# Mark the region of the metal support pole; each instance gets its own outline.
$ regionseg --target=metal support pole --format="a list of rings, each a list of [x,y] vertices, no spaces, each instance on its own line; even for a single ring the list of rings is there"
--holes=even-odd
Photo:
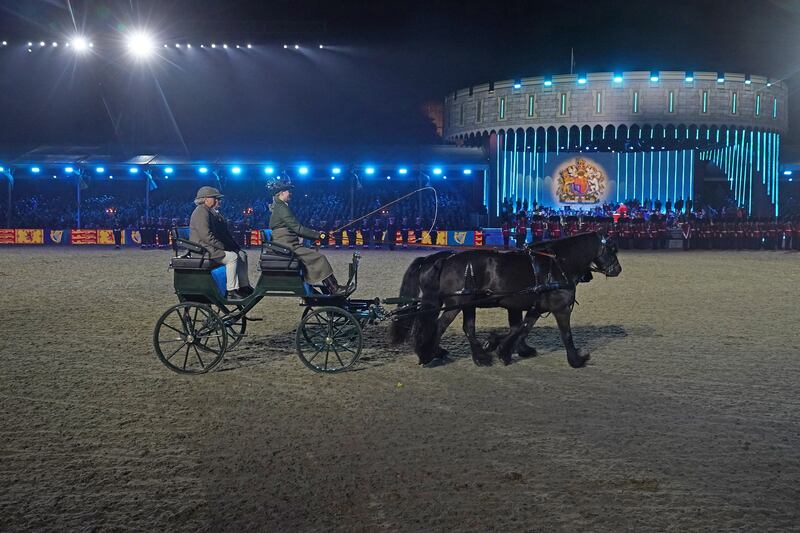
[[[76,217],[76,221],[77,229],[81,229],[81,188],[82,174],[82,170],[78,170],[76,173],[76,196],[77,204]]]

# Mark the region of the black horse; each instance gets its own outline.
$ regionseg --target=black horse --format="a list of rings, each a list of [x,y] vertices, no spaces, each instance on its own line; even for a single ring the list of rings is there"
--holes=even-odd
[[[598,233],[586,233],[567,238],[541,243],[521,251],[503,253],[494,251],[474,250],[455,253],[446,251],[415,259],[405,273],[400,292],[401,297],[417,301],[420,305],[409,305],[406,312],[400,311],[390,330],[391,341],[396,344],[412,339],[421,365],[448,354],[439,344],[442,335],[459,313],[463,311],[463,329],[469,341],[475,365],[486,366],[492,363],[490,352],[496,348],[500,359],[508,365],[515,350],[522,358],[536,355],[536,350],[526,344],[525,337],[542,314],[551,313],[555,316],[566,351],[569,364],[575,368],[583,366],[589,357],[589,353],[575,348],[569,323],[578,282],[590,281],[592,270],[612,277],[620,275],[622,269],[616,256],[617,246]],[[478,307],[502,307],[508,310],[510,330],[507,335],[493,338],[482,345],[475,335],[475,315]]]

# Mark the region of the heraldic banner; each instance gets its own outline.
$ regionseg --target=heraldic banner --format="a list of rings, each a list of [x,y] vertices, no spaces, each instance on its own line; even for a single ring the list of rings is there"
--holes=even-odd
[[[557,207],[563,207],[568,206],[572,208],[589,210],[608,202],[614,201],[616,172],[616,160],[614,154],[599,153],[589,154],[577,154],[571,153],[550,157],[545,168],[545,176],[541,185],[542,197],[542,204]]]

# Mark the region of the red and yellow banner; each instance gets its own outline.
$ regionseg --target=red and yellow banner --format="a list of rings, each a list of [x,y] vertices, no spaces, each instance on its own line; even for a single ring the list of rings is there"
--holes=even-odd
[[[16,229],[0,229],[0,244],[16,244]]]
[[[105,229],[97,229],[97,240],[96,244],[109,245],[115,244],[113,230]]]
[[[72,229],[70,233],[71,237],[71,243],[74,245],[91,245],[98,244],[98,234],[97,230],[91,229]],[[111,241],[113,244],[113,235]]]
[[[16,244],[44,244],[44,234],[43,229],[16,229]]]

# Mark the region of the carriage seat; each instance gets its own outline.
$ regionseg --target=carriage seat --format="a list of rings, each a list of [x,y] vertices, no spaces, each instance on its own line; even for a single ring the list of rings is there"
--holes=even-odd
[[[290,248],[270,241],[263,241],[259,265],[260,270],[266,272],[294,272],[301,273],[302,269],[302,265],[297,256]]]
[[[198,243],[185,238],[180,237],[180,228],[172,228],[171,232],[172,241],[172,245],[175,252],[175,257],[171,258],[170,267],[177,270],[206,270],[210,271],[222,265],[221,262],[210,258],[210,254],[206,248]],[[186,252],[182,255],[178,255],[181,250]]]

